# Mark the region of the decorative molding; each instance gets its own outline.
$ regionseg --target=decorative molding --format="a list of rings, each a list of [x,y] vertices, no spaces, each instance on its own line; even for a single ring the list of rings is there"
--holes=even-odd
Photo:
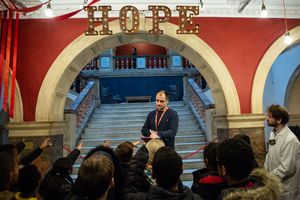
[[[214,119],[216,128],[257,128],[264,127],[265,114],[244,114],[242,115],[220,115],[214,116]]]
[[[9,131],[9,137],[24,137],[43,136],[47,136],[60,135],[65,133],[66,131],[67,126],[66,122],[62,121],[60,122],[14,122],[8,123],[6,127]]]
[[[204,10],[200,9],[200,14],[194,17],[222,17],[245,18],[261,18],[261,4],[257,5],[249,5],[240,13],[238,12],[239,6],[237,5],[220,5],[222,4],[213,5],[205,4]],[[275,6],[270,6],[266,5],[267,7],[268,14],[267,18],[284,18],[283,10],[281,5]],[[300,6],[295,6],[286,6],[287,10],[287,18],[300,18]],[[137,4],[133,3],[133,5],[139,9],[140,13],[147,17],[152,16],[151,11],[148,11],[148,4],[142,3],[144,4]],[[44,10],[41,9],[35,12],[20,17],[25,19],[34,18],[49,18],[45,16]],[[109,17],[119,17],[120,10],[124,5],[125,4],[112,5],[112,11],[109,11]],[[55,6],[52,6],[54,10],[53,12],[55,16],[59,16],[78,9],[74,7],[73,10],[67,10],[65,7],[55,8]],[[176,6],[175,4],[171,5],[165,3],[164,5],[170,8],[172,13],[172,17],[178,17],[178,11],[176,11]],[[73,17],[75,18],[87,18],[87,12],[81,11]],[[196,4],[188,6],[197,6]],[[177,5],[183,5],[182,3]]]

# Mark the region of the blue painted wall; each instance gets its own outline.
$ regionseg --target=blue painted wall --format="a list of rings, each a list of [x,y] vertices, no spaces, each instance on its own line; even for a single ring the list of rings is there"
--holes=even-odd
[[[125,96],[152,96],[152,101],[156,100],[155,99],[155,95],[159,89],[163,89],[169,91],[170,89],[170,85],[177,85],[178,93],[176,96],[170,96],[170,101],[175,100],[182,100],[183,94],[183,76],[157,76],[153,77],[124,77],[104,78],[100,78],[100,87],[109,87],[113,95],[119,95],[121,98],[121,102],[125,102]],[[101,95],[101,89],[100,92]],[[101,99],[102,101],[102,96]]]
[[[300,64],[300,43],[284,51],[274,62],[268,75],[264,90],[264,97],[263,101],[264,105],[264,111],[270,104],[279,104],[285,107],[285,96],[289,80],[299,64]],[[265,126],[266,140],[272,128]]]

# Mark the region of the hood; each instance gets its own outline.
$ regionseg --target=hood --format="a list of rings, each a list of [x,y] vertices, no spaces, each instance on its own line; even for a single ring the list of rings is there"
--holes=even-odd
[[[282,186],[279,179],[276,177],[268,173],[263,169],[254,169],[250,176],[251,177],[258,180],[262,183],[262,185],[253,189],[243,190],[236,190],[233,192],[224,197],[224,200],[234,200],[241,199],[246,200],[250,199],[263,200],[276,200],[278,199],[280,195],[282,190]]]

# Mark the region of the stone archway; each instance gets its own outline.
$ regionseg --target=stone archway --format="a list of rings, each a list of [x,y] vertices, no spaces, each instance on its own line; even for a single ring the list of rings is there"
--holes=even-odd
[[[22,98],[19,86],[17,80],[16,81],[15,88],[15,92],[14,109],[14,117],[12,118],[10,118],[10,122],[23,122],[23,107]],[[9,84],[9,99],[7,100],[10,100],[11,92],[10,94],[11,88],[11,81]],[[11,72],[10,70],[10,76],[12,76]]]
[[[225,65],[216,53],[203,41],[198,37],[194,35],[177,35],[175,31],[179,28],[174,24],[168,23],[161,24],[160,28],[164,31],[164,35],[153,35],[146,32],[152,28],[152,21],[149,19],[145,19],[142,29],[138,34],[130,35],[123,34],[120,29],[118,20],[113,21],[108,24],[114,34],[110,36],[86,36],[83,34],[66,47],[56,59],[49,70],[42,84],[38,97],[35,117],[36,121],[62,121],[66,97],[69,88],[76,76],[85,65],[94,57],[98,55],[105,50],[126,44],[140,42],[156,44],[173,50],[182,55],[192,62],[200,71],[210,86],[216,107],[216,112],[218,115],[233,114],[240,114],[240,105],[238,95],[233,81]]]
[[[285,96],[285,105],[288,109],[291,115],[292,114],[300,114],[300,102],[299,104],[300,95],[299,91],[300,85],[300,65],[298,65],[298,66],[291,77],[288,84]]]
[[[263,107],[263,102],[264,88],[267,78],[269,72],[272,66],[272,65],[277,58],[289,45],[288,45],[283,42],[284,38],[284,34],[276,40],[267,51],[261,60],[256,71],[252,86],[251,107],[252,114],[261,114],[264,112]],[[293,43],[295,43],[300,40],[300,26],[297,27],[289,31],[291,36],[292,36]]]

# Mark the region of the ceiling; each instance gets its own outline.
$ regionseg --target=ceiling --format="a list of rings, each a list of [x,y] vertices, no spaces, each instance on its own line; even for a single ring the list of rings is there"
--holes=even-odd
[[[146,0],[138,0],[102,0],[94,5],[111,5],[113,11],[110,12],[110,16],[119,16],[119,11],[123,6],[132,5],[136,7],[140,10],[147,10],[149,5],[164,5],[175,11],[171,15],[175,16],[179,14],[175,10],[177,5],[195,5],[199,6],[201,1],[203,1],[204,9],[200,11],[200,16],[207,17],[260,17],[260,15],[262,4],[262,0],[185,0],[164,0],[162,4],[162,0],[154,0],[150,1]],[[51,5],[53,10],[54,16],[62,15],[80,9],[82,5],[88,5],[84,2],[90,2],[93,0],[52,0]],[[283,18],[284,16],[282,0],[263,0],[268,12],[268,18]],[[288,18],[300,18],[300,0],[285,0],[286,13]],[[0,10],[5,10],[4,2],[14,1],[20,7],[31,7],[45,2],[49,0],[0,0]],[[24,18],[46,18],[45,11],[45,5],[44,7],[34,12],[21,16]],[[74,16],[76,18],[84,18],[88,15],[85,11],[82,11]],[[245,4],[245,8],[239,11]],[[145,14],[151,16],[151,13],[147,13]]]

